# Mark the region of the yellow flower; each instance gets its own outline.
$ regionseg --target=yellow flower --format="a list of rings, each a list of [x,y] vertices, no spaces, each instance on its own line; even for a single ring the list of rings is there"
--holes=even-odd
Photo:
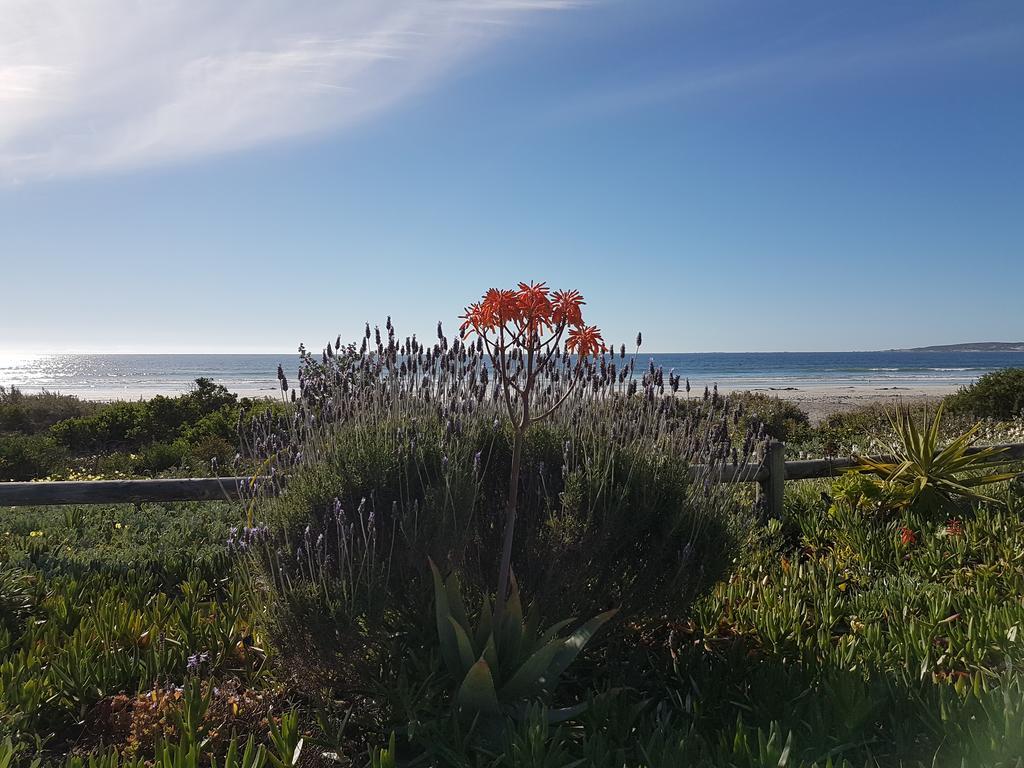
[[[117,529],[121,529],[122,527],[122,523],[120,522],[116,522],[115,524],[115,528]]]
[[[45,533],[41,530],[30,531],[30,537],[42,537]]]

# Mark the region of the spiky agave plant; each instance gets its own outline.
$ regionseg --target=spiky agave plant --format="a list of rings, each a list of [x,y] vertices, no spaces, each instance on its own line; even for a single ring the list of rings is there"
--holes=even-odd
[[[489,600],[484,597],[477,626],[473,628],[470,624],[457,577],[453,571],[445,580],[431,560],[435,594],[435,612],[443,661],[456,682],[455,702],[461,713],[469,718],[525,715],[531,704],[551,694],[561,676],[599,629],[617,613],[617,609],[606,611],[591,619],[566,636],[559,634],[576,620],[571,618],[560,621],[541,631],[540,614],[535,603],[524,613],[515,578],[511,579],[509,599],[492,613]],[[571,706],[547,711],[547,718],[553,722],[572,718],[584,710],[585,702]]]
[[[994,462],[1004,451],[998,447],[971,449],[981,427],[980,422],[940,448],[940,432],[943,409],[941,403],[934,416],[924,415],[920,428],[909,410],[898,404],[889,417],[896,438],[891,461],[860,457],[854,471],[872,475],[891,492],[892,505],[898,508],[912,508],[925,513],[932,513],[957,500],[1000,502],[976,490],[980,487],[1012,479],[1017,472],[991,472]],[[988,469],[984,474],[968,474]]]

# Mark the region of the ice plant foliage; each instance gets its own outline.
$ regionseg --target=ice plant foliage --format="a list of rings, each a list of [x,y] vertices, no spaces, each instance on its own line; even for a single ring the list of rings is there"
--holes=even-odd
[[[508,417],[514,430],[514,437],[497,598],[499,606],[503,605],[509,590],[520,471],[524,435],[530,425],[549,416],[570,396],[585,372],[584,361],[608,351],[599,329],[585,324],[582,317],[583,297],[577,290],[550,291],[545,283],[520,283],[516,289],[488,289],[481,301],[468,305],[462,318],[461,332],[464,338],[476,337],[483,346],[497,375]],[[539,411],[531,410],[533,390],[545,380],[549,367],[563,355],[575,355],[575,360],[561,396]]]

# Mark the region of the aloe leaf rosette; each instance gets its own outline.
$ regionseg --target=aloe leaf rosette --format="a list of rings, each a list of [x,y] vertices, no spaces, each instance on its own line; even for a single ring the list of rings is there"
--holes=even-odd
[[[594,636],[617,612],[617,608],[599,614],[566,635],[562,634],[576,619],[566,619],[541,630],[539,610],[533,605],[524,613],[517,585],[512,580],[510,596],[502,609],[493,610],[489,601],[485,596],[476,628],[470,624],[456,573],[451,573],[445,578],[431,560],[435,597],[435,611],[442,661],[456,683],[454,700],[461,713],[469,717],[507,715],[515,716],[526,712],[530,704],[550,696],[562,675]],[[551,721],[568,719],[582,712],[585,704],[547,711]]]
[[[858,456],[859,462],[851,471],[872,475],[893,493],[897,506],[912,506],[926,512],[933,512],[958,499],[996,504],[1002,502],[979,491],[979,487],[1009,480],[1016,476],[1015,472],[993,472],[992,468],[999,463],[1004,450],[998,447],[971,449],[981,427],[980,422],[943,445],[940,438],[941,423],[944,407],[940,404],[933,418],[925,417],[920,428],[910,413],[899,406],[889,418],[896,438],[893,460],[880,460]]]

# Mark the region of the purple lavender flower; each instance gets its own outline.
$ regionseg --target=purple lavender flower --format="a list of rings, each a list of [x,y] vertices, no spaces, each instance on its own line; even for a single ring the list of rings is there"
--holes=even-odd
[[[201,665],[209,660],[209,652],[203,652],[190,655],[187,660],[187,674],[195,674],[198,672]]]

